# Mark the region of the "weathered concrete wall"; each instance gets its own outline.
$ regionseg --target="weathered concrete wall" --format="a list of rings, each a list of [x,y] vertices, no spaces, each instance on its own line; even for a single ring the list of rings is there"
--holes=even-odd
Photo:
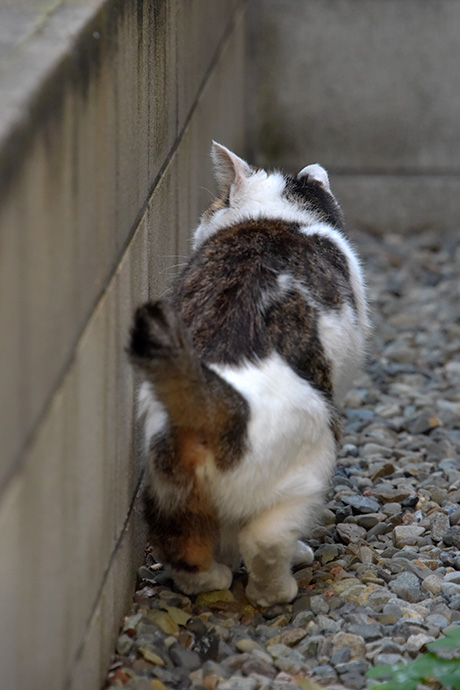
[[[188,254],[190,233],[210,195],[201,188],[213,188],[208,157],[212,137],[243,150],[244,1],[238,0],[161,0],[30,3],[22,0],[0,11],[1,52],[0,105],[0,473],[0,685],[6,688],[92,690],[104,674],[120,618],[131,596],[133,577],[145,541],[137,503],[141,475],[133,413],[133,377],[123,352],[134,307],[148,297],[163,293],[179,256]]]
[[[296,168],[318,161],[329,170],[334,188],[351,224],[380,232],[389,230],[406,231],[441,225],[458,230],[458,201],[460,194],[460,4],[451,0],[428,2],[421,0],[306,0],[255,0],[250,5],[250,56],[249,103],[252,111],[253,147],[259,162]]]

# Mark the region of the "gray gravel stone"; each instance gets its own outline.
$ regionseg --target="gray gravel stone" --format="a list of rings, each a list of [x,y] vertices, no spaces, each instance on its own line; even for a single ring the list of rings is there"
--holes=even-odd
[[[406,487],[402,486],[398,488],[382,484],[373,487],[373,496],[383,503],[395,502],[400,503],[406,499],[414,496],[414,489],[410,486]]]
[[[362,539],[366,536],[366,529],[356,524],[350,523],[339,523],[336,528],[338,534],[342,540],[346,544],[355,543]]]
[[[410,635],[406,643],[406,648],[409,653],[415,655],[428,643],[434,640],[435,638],[429,635],[418,633],[420,634]]]
[[[390,458],[392,455],[392,451],[391,449],[376,443],[369,442],[363,445],[361,449],[361,454],[365,457],[371,457],[375,456],[379,458]]]
[[[383,653],[377,655],[374,659],[374,665],[387,665],[394,666],[398,664],[403,664],[408,662],[401,654]]]
[[[378,501],[370,497],[353,495],[351,496],[347,496],[342,499],[345,504],[349,505],[358,513],[375,513],[379,511],[380,505]]]
[[[329,562],[334,560],[339,554],[339,550],[336,544],[322,544],[315,552],[315,558],[320,561],[323,565]]]
[[[391,625],[396,623],[403,615],[400,607],[395,604],[387,603],[383,608],[382,613],[378,617],[379,622],[385,625]]]
[[[312,669],[315,677],[324,679],[325,678],[335,678],[336,674],[333,668],[329,665],[328,664],[317,666]]]
[[[396,526],[394,529],[394,542],[397,547],[402,547],[408,545],[413,545],[419,543],[420,537],[425,533],[425,528],[417,525],[409,525],[407,526]]]
[[[418,577],[412,573],[408,572],[403,572],[394,577],[396,578],[389,583],[389,588],[400,598],[412,603],[415,603],[423,600],[424,596],[421,591]]]
[[[247,653],[251,653],[256,650],[263,651],[263,649],[258,642],[250,638],[243,638],[234,642],[235,646],[239,651]]]
[[[266,678],[274,678],[277,672],[270,664],[255,657],[245,662],[241,669],[244,675],[248,676],[252,674],[260,675]]]
[[[273,644],[269,646],[267,650],[274,660],[281,657],[286,657],[290,655],[292,651],[289,647],[283,644],[279,643],[277,644]]]
[[[460,584],[453,583],[447,582],[443,582],[441,586],[441,593],[450,596],[455,596],[460,594]]]
[[[335,668],[340,664],[344,664],[350,661],[351,654],[351,650],[347,647],[343,647],[334,653],[331,658],[331,663]]]
[[[443,538],[444,543],[448,546],[453,546],[458,549],[460,549],[460,526],[453,526],[444,533]]]
[[[363,527],[367,530],[371,529],[385,519],[385,515],[381,513],[368,513],[370,514],[365,514],[357,516],[357,524],[362,527]]]
[[[433,626],[440,629],[443,629],[449,625],[449,619],[439,614],[432,614],[427,616],[425,621],[427,625]]]
[[[175,665],[182,668],[185,668],[191,671],[195,670],[201,666],[201,659],[197,653],[178,644],[173,644],[169,649],[169,655]]]
[[[349,632],[350,632],[361,637],[366,641],[378,639],[381,637],[381,627],[378,623],[368,624],[356,624],[352,625],[348,628]]]
[[[219,682],[217,686],[218,690],[255,690],[260,686],[257,680],[253,678],[237,676],[235,675],[226,680]]]
[[[434,541],[438,542],[442,540],[450,528],[450,524],[449,517],[443,513],[439,512],[432,517],[430,521],[430,529],[431,535]]]
[[[384,607],[395,597],[389,590],[380,589],[372,592],[371,593],[368,598],[368,605],[376,611],[383,611]]]
[[[311,611],[315,614],[324,614],[329,612],[329,606],[326,599],[322,596],[313,596],[310,601]]]
[[[323,615],[318,615],[316,620],[316,624],[320,633],[326,633],[330,634],[335,633],[339,631],[341,627],[341,623]]]
[[[230,669],[222,665],[210,660],[203,663],[202,670],[203,677],[211,675],[217,676],[219,678],[226,679],[230,677],[232,673]]]
[[[362,658],[365,656],[366,646],[364,640],[361,636],[352,633],[340,632],[333,636],[331,640],[332,646],[332,653],[335,653],[341,649],[346,648],[350,650],[350,659]]]
[[[352,661],[345,663],[339,664],[335,667],[337,672],[341,675],[350,673],[356,675],[361,675],[365,674],[369,667],[369,663],[363,659]]]
[[[397,515],[401,514],[401,507],[400,503],[390,502],[381,507],[381,511],[385,514],[391,516],[393,515]]]
[[[425,434],[442,425],[442,422],[439,418],[439,416],[434,409],[428,408],[422,411],[415,419],[411,420],[408,426],[410,433],[417,434]]]
[[[457,584],[460,584],[460,572],[456,571],[452,571],[454,572],[449,572],[445,574],[443,578],[444,582],[449,582]]]
[[[434,595],[438,595],[441,591],[442,585],[442,579],[436,575],[428,575],[423,581],[421,585],[422,590],[426,591]]]
[[[302,661],[294,658],[292,656],[288,657],[284,657],[275,658],[274,665],[280,670],[295,675],[299,673],[302,669],[303,665]]]

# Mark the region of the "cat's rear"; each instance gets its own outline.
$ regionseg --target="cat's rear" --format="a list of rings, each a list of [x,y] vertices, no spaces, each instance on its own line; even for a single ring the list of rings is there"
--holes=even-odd
[[[180,588],[189,593],[229,587],[232,577],[231,569],[241,556],[249,572],[248,599],[263,606],[292,600],[298,590],[290,569],[293,563],[311,561],[311,550],[300,541],[318,516],[335,462],[340,428],[338,406],[361,363],[368,329],[361,269],[343,230],[342,214],[330,191],[327,173],[318,165],[307,166],[295,177],[255,169],[224,147],[214,143],[212,153],[220,195],[203,216],[195,234],[193,256],[174,285],[169,301],[144,305],[137,312],[131,338],[130,356],[145,378],[139,394],[141,412],[145,417],[148,480],[145,497],[145,510],[155,554],[170,570]]]

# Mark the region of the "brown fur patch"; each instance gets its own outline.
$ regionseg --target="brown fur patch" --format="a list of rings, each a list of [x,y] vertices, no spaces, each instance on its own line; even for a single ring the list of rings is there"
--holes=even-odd
[[[181,466],[189,474],[194,474],[198,467],[211,459],[214,461],[214,457],[204,437],[204,434],[191,429],[180,429],[178,432],[178,448]]]
[[[229,206],[229,189],[228,192],[220,197],[213,200],[203,215],[208,218],[212,217],[218,210],[225,208]]]
[[[213,558],[214,546],[214,540],[208,537],[203,537],[199,535],[195,535],[188,538],[184,545],[184,560],[189,564],[196,567],[198,571],[202,571],[207,570],[210,566]]]
[[[216,536],[218,532],[218,524],[215,510],[206,495],[195,483],[186,501],[173,510],[162,508],[154,492],[154,487],[146,487],[144,495],[144,514],[149,527],[149,537],[156,556],[160,561],[178,570],[182,570],[186,572],[197,572],[207,570],[211,563],[213,556]]]
[[[336,445],[339,444],[342,436],[343,428],[343,420],[339,414],[339,413],[335,408],[331,406],[330,423],[330,427],[333,434]]]

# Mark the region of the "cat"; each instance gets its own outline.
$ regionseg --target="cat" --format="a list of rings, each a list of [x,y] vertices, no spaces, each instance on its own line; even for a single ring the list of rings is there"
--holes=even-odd
[[[331,191],[327,172],[317,164],[306,166],[295,176],[255,168],[215,141],[211,153],[219,195],[202,217],[194,235],[192,256],[176,280],[169,298],[137,308],[128,353],[143,380],[139,390],[139,409],[144,418],[147,459],[147,476],[144,504],[154,555],[169,571],[179,589],[188,594],[228,588],[241,557],[249,573],[246,595],[252,604],[263,606],[292,601],[298,590],[291,566],[313,561],[313,551],[302,541],[319,517],[335,462],[341,427],[339,406],[364,359],[368,320],[362,270],[345,232],[341,210]]]

